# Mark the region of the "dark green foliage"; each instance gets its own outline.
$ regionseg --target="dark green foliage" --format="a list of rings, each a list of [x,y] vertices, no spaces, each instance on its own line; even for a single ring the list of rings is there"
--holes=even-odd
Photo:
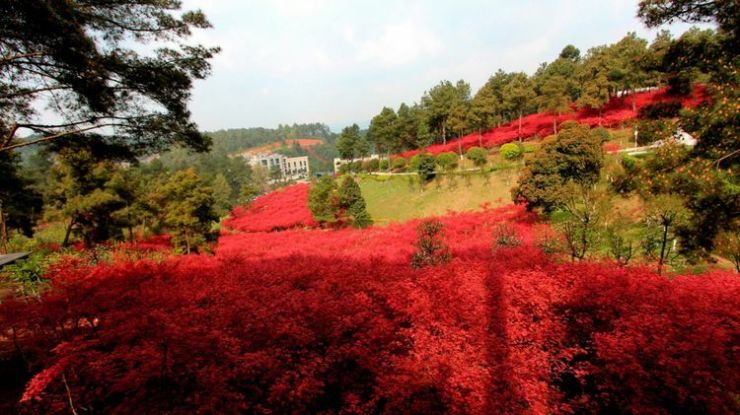
[[[471,147],[465,154],[466,158],[473,162],[474,166],[481,168],[487,164],[488,160],[488,152],[485,148],[479,147]]]
[[[641,0],[639,4],[638,15],[650,28],[677,21],[690,22],[716,22],[721,30],[737,39],[740,28],[740,7],[735,0],[717,0],[713,1],[695,0]]]
[[[363,171],[370,172],[375,172],[379,170],[380,168],[380,160],[376,159],[372,159],[366,161],[362,163],[362,167]]]
[[[517,186],[512,189],[512,195],[515,202],[520,203],[526,203],[529,209],[540,208],[547,212],[551,211],[564,203],[565,186],[571,182],[583,187],[591,186],[598,180],[603,161],[603,155],[600,136],[587,126],[571,122],[563,123],[561,132],[556,136],[554,140],[545,142],[534,157],[527,162],[520,178]]]
[[[355,180],[350,176],[345,176],[338,191],[339,203],[339,208],[348,214],[351,225],[356,228],[364,228],[373,224],[373,222],[366,209],[366,205],[359,186]]]
[[[428,182],[432,180],[436,177],[436,160],[434,156],[430,154],[425,153],[417,155],[418,157],[416,165],[416,170],[422,183]]]
[[[446,152],[438,155],[436,159],[436,162],[440,167],[443,171],[448,172],[454,170],[458,165],[459,157],[456,153],[450,152]]]
[[[638,113],[639,118],[653,119],[668,118],[673,118],[678,116],[682,108],[681,101],[669,101],[667,102],[660,102],[647,105],[641,108]]]
[[[359,126],[356,124],[344,128],[336,142],[336,146],[340,157],[344,159],[351,159],[365,157],[370,154],[370,149],[367,140],[361,135]]]
[[[358,228],[362,228],[372,225],[372,220],[366,210],[366,205],[359,186],[351,176],[347,175],[343,179],[339,188],[333,176],[324,176],[312,185],[309,191],[308,206],[315,220],[323,226],[348,225]]]
[[[70,232],[74,232],[81,237],[87,247],[120,235],[121,228],[117,222],[115,212],[126,207],[126,201],[119,192],[120,188],[115,177],[119,169],[114,163],[100,158],[88,149],[78,148],[74,150],[70,148],[62,151],[57,157],[57,161],[51,172],[51,190],[48,196],[50,212],[67,223],[67,234],[63,243],[65,246],[69,241]]]
[[[211,227],[219,218],[214,208],[215,202],[212,189],[199,177],[193,169],[189,169],[177,172],[157,186],[150,195],[150,199],[156,210],[156,219],[160,228],[166,230],[173,235],[174,243],[183,248],[185,252],[189,253],[206,249],[205,243],[212,239]]]
[[[416,269],[429,266],[434,266],[446,263],[450,261],[452,257],[450,249],[444,242],[444,226],[439,220],[427,220],[420,223],[417,228],[417,237],[416,250],[411,259],[411,266]]]
[[[675,123],[667,119],[658,119],[656,120],[642,120],[637,123],[636,127],[638,132],[637,141],[638,145],[648,145],[660,140],[666,140],[672,137],[676,131],[676,127]]]
[[[191,120],[187,105],[194,80],[204,79],[210,72],[209,60],[219,49],[183,43],[194,28],[207,28],[211,26],[200,11],[181,11],[181,2],[174,0],[88,1],[5,0],[0,17],[0,48],[4,51],[0,66],[0,136],[0,149],[8,147],[19,130],[30,130],[41,136],[35,140],[53,141],[63,148],[72,142],[95,141],[124,148],[134,153],[160,150],[174,143],[180,143],[197,150],[207,150],[209,141]],[[48,102],[52,104],[44,108],[56,112],[63,121],[44,125],[33,123],[32,116]],[[115,127],[115,133],[107,133],[106,127]],[[140,50],[152,51],[145,56]],[[135,47],[146,42],[146,47]]]
[[[402,157],[397,157],[399,158],[394,158],[392,161],[392,165],[393,169],[400,170],[402,170],[406,168],[407,164],[407,159],[406,159]]]
[[[614,192],[619,194],[626,195],[638,189],[640,184],[639,181],[639,168],[637,159],[628,155],[622,155],[618,162],[619,169],[611,178],[610,185]]]
[[[401,149],[397,140],[399,127],[398,118],[395,112],[392,108],[384,107],[379,114],[372,119],[368,129],[368,139],[375,145],[376,153],[384,153],[394,151],[398,151]]]
[[[323,226],[329,226],[334,224],[337,219],[336,215],[339,207],[339,201],[336,192],[337,186],[333,176],[323,176],[311,186],[309,193],[308,204],[310,210],[315,220]]]
[[[32,235],[33,227],[41,214],[42,204],[42,197],[33,187],[33,183],[25,177],[26,175],[22,170],[19,157],[15,154],[10,152],[2,152],[0,156],[0,216],[0,233],[4,221],[7,232],[18,231],[28,236]],[[0,241],[1,244],[6,241]],[[0,238],[4,237],[0,234]]]

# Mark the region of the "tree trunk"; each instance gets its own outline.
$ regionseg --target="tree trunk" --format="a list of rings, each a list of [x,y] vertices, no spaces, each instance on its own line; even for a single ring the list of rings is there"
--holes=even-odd
[[[441,129],[442,127],[442,132],[443,144],[446,145],[446,122],[443,121],[442,124]]]
[[[636,112],[636,93],[634,89],[632,89],[632,110],[635,114]]]
[[[557,116],[556,114],[553,118],[553,131],[556,136],[557,134]]]
[[[70,220],[70,224],[68,225],[66,230],[64,239],[62,243],[62,247],[66,247],[69,245],[69,241],[71,234],[72,229],[75,224],[75,222],[74,218]]]
[[[0,242],[3,253],[8,254],[8,244],[9,240],[8,235],[6,222],[5,218],[5,214],[3,208],[2,201],[0,201]]]
[[[599,118],[599,126],[602,126],[602,113],[603,107],[599,107],[599,109],[597,110],[599,110],[598,114]]]
[[[518,139],[521,143],[522,138],[521,140],[522,119],[522,110],[519,110],[518,127]]]
[[[665,224],[663,226],[663,235],[661,243],[661,249],[659,258],[658,269],[658,275],[662,275],[663,266],[664,264],[665,252],[667,244],[667,237],[668,233],[669,225]]]

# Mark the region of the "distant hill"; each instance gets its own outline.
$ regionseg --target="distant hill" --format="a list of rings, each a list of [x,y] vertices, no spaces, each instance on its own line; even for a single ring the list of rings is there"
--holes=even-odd
[[[213,150],[228,153],[235,153],[243,150],[283,141],[308,137],[322,140],[326,143],[334,144],[335,136],[326,124],[318,123],[309,123],[307,124],[279,125],[277,128],[264,128],[260,127],[252,128],[244,128],[220,130],[204,133],[213,139]]]
[[[301,138],[297,139],[288,139],[274,142],[251,148],[244,152],[254,154],[271,152],[286,147],[292,147],[297,146],[304,150],[308,151],[311,148],[324,143],[324,140],[320,138]]]

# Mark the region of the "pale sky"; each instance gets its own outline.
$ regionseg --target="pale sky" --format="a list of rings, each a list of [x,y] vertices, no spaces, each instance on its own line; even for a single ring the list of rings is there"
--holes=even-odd
[[[652,41],[657,30],[649,30],[635,17],[638,0],[457,0],[451,1],[259,0],[183,0],[185,9],[201,8],[215,28],[195,33],[192,41],[209,46],[219,45],[223,50],[213,61],[213,75],[196,85],[191,105],[194,118],[202,130],[247,127],[276,127],[279,123],[324,122],[336,131],[355,121],[363,127],[384,105],[396,108],[401,102],[417,102],[424,91],[444,79],[469,81],[474,92],[497,70],[533,72],[541,62],[552,61],[566,44],[575,44],[583,54],[592,46],[616,42],[629,31],[635,31],[642,37]],[[682,24],[668,28],[676,35],[690,27]]]

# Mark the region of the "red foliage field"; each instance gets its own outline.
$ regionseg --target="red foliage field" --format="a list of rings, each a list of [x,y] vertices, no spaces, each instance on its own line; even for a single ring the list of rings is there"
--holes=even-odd
[[[632,95],[613,98],[603,109],[600,118],[597,111],[587,109],[575,110],[571,113],[556,117],[558,123],[571,120],[594,127],[594,126],[615,127],[626,121],[636,118],[640,109],[648,105],[660,102],[677,101],[675,97],[668,95],[666,89],[652,90],[635,94],[636,112],[632,110]],[[445,144],[436,144],[428,147],[426,151],[435,155],[444,152],[457,152],[461,146],[463,151],[474,146],[494,147],[517,140],[519,136],[519,119],[481,134],[477,133],[469,134],[458,139],[449,141]],[[528,139],[535,136],[544,137],[553,134],[553,119],[555,115],[547,113],[535,113],[522,118],[521,136],[522,140]],[[695,107],[705,100],[705,86],[697,86],[691,97],[679,99],[684,107]],[[409,150],[398,155],[404,157],[410,157],[416,154],[421,150]]]
[[[238,207],[231,212],[231,217],[223,223],[227,231],[232,230],[246,232],[267,232],[302,227],[312,227],[316,225],[307,206],[308,184],[296,184],[257,198],[247,207]]]
[[[515,206],[441,217],[445,241],[451,248],[453,261],[436,267],[413,270],[409,264],[415,241],[415,222],[361,230],[331,230],[295,228],[295,215],[273,216],[255,206],[242,212],[221,239],[216,256],[175,256],[158,263],[146,260],[87,265],[74,260],[59,264],[50,273],[52,289],[39,300],[6,302],[0,305],[0,326],[8,339],[6,355],[27,362],[33,374],[17,404],[26,413],[70,413],[72,405],[78,413],[363,413],[460,414],[683,413],[736,414],[740,389],[740,281],[734,273],[662,277],[645,268],[622,268],[610,263],[562,263],[545,254],[537,245],[552,233],[534,216]],[[296,187],[262,198],[274,210],[306,204],[304,188]],[[500,226],[514,230],[520,245],[493,247]],[[270,226],[256,225],[264,218]]]

